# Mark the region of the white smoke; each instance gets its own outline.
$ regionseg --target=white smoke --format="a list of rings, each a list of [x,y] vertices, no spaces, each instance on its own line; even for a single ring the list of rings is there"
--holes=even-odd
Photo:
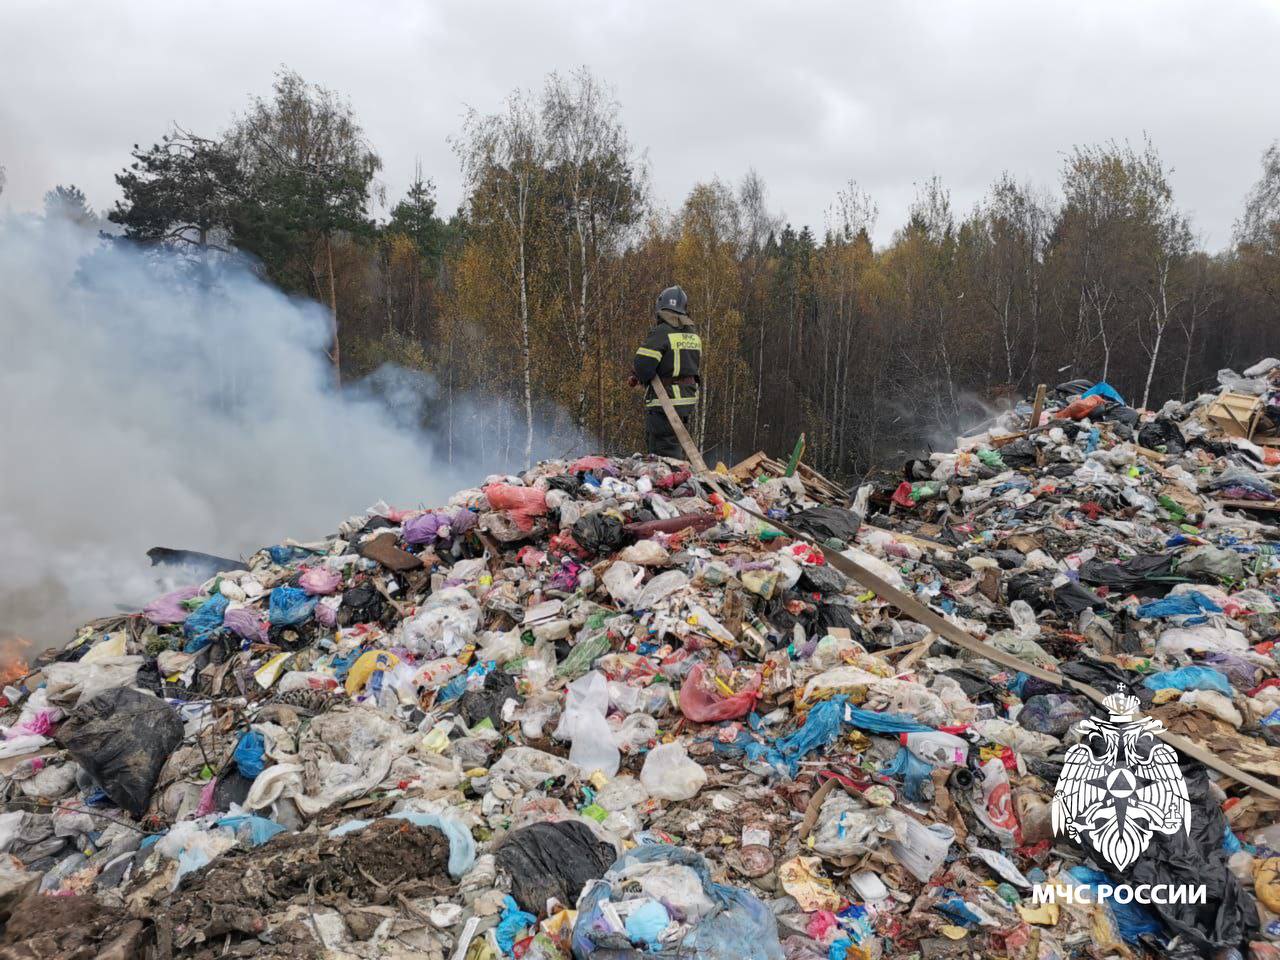
[[[201,284],[179,258],[148,255],[68,223],[0,218],[0,629],[16,630],[43,644],[64,642],[75,624],[154,597],[158,583],[144,551],[158,545],[237,556],[289,537],[305,539],[331,533],[341,519],[382,498],[401,507],[438,504],[478,475],[443,469],[428,436],[393,420],[384,403],[366,392],[336,393],[325,355],[329,319],[322,306],[285,296],[239,265],[219,265],[214,281]]]

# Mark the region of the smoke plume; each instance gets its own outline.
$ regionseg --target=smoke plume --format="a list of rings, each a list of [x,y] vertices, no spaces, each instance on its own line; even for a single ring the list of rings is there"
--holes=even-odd
[[[335,392],[327,359],[328,315],[318,304],[287,297],[236,264],[224,263],[210,277],[182,261],[103,240],[75,224],[10,217],[0,223],[0,628],[27,635],[42,644],[62,643],[79,621],[136,605],[156,594],[159,584],[144,552],[156,544],[238,557],[289,536],[305,539],[331,533],[338,521],[382,498],[401,507],[436,504],[478,475],[443,469],[428,435],[402,422],[374,390]],[[421,376],[403,375],[395,393],[423,395]]]

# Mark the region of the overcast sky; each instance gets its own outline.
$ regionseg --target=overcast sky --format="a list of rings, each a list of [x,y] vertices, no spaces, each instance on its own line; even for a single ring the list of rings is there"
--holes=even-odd
[[[393,197],[404,190],[417,159],[438,187],[442,210],[453,210],[460,199],[459,173],[447,140],[468,106],[491,111],[514,86],[537,88],[548,71],[586,64],[614,87],[634,142],[648,151],[655,198],[675,207],[697,180],[717,176],[736,182],[751,165],[764,176],[773,205],[794,222],[820,226],[835,190],[855,178],[880,206],[880,239],[901,222],[918,182],[938,173],[963,212],[1003,169],[1045,187],[1054,185],[1065,151],[1077,143],[1150,136],[1173,171],[1176,196],[1210,247],[1225,245],[1264,148],[1280,135],[1280,3],[1189,0],[1013,2],[662,2],[423,0],[416,2],[308,0],[222,0],[198,4],[153,0],[109,4],[47,0],[2,0],[0,7],[0,159],[9,174],[0,209],[30,210],[53,183],[76,183],[99,209],[115,200],[114,172],[126,164],[132,142],[153,143],[173,122],[209,134],[225,127],[250,94],[265,93],[281,63],[347,95],[384,161],[383,181]]]

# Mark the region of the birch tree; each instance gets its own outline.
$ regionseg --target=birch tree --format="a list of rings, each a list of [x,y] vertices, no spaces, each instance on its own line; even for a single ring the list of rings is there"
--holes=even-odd
[[[535,248],[532,238],[545,196],[547,160],[550,152],[530,96],[519,90],[508,97],[504,111],[486,116],[472,109],[466,118],[462,137],[455,142],[466,184],[473,230],[483,236],[491,252],[503,262],[510,292],[508,308],[514,316],[518,333],[522,405],[525,421],[524,462],[531,466],[534,434],[532,277]]]

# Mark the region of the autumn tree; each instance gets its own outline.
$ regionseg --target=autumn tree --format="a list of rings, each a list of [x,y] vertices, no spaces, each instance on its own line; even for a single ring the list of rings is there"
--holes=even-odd
[[[1265,151],[1262,160],[1262,175],[1249,192],[1242,215],[1235,224],[1234,241],[1241,264],[1258,287],[1274,304],[1280,305],[1280,143],[1274,143]]]
[[[703,341],[700,399],[695,419],[695,440],[703,447],[707,441],[709,412],[716,411],[711,420],[721,438],[732,438],[739,402],[750,396],[740,387],[745,374],[738,351],[742,319],[738,305],[741,288],[737,260],[740,232],[739,210],[732,190],[720,180],[695,185],[682,209],[680,234],[675,249],[675,276],[690,298],[688,308]]]
[[[547,213],[553,218],[563,285],[562,303],[572,312],[568,326],[573,332],[574,355],[568,366],[578,381],[573,406],[574,425],[581,430],[585,426],[588,391],[594,381],[597,433],[604,431],[605,325],[618,305],[600,283],[604,263],[616,257],[643,214],[646,200],[646,172],[622,125],[619,105],[611,92],[584,67],[564,77],[554,72],[547,77],[541,104],[541,118],[546,142],[550,203]]]
[[[309,83],[294,71],[282,70],[276,77],[271,98],[255,97],[248,111],[234,124],[226,140],[248,182],[248,202],[241,207],[232,234],[237,247],[255,255],[273,280],[289,290],[304,291],[329,304],[332,326],[330,356],[337,378],[341,376],[341,347],[335,243],[373,235],[373,225],[368,209],[375,192],[374,178],[382,162],[368,141],[347,100],[325,87]]]

